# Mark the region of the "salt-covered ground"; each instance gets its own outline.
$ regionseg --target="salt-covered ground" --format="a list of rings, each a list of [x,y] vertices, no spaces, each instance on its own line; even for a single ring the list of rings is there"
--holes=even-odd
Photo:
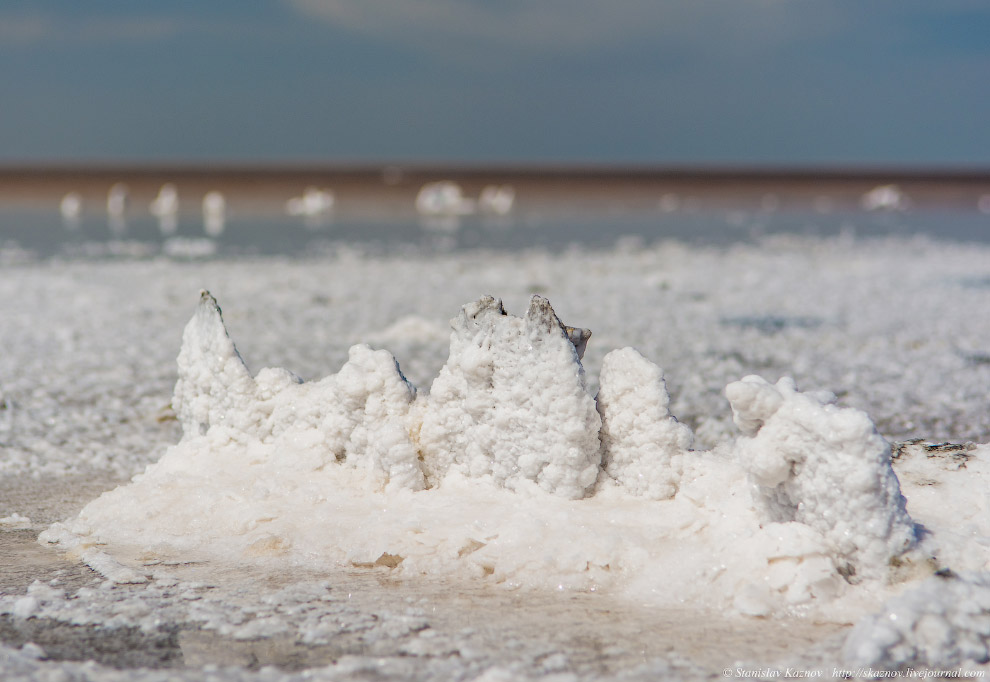
[[[664,368],[672,413],[696,431],[696,449],[730,441],[737,435],[723,388],[746,375],[792,376],[802,389],[829,389],[846,405],[866,410],[886,438],[987,442],[990,425],[986,396],[990,357],[985,311],[990,310],[990,248],[912,240],[854,241],[781,237],[760,243],[723,248],[627,245],[611,252],[489,253],[404,257],[368,257],[345,250],[304,261],[262,259],[224,262],[79,262],[9,265],[0,270],[0,396],[0,537],[10,564],[3,571],[1,671],[16,680],[68,674],[95,679],[133,679],[136,673],[50,659],[94,657],[110,665],[227,666],[213,671],[218,679],[265,679],[312,667],[316,679],[454,679],[719,677],[725,668],[750,670],[779,665],[831,673],[847,664],[842,649],[848,627],[794,612],[772,619],[706,610],[693,604],[648,606],[608,594],[524,589],[509,591],[455,578],[396,582],[387,566],[347,571],[282,570],[273,575],[201,564],[156,566],[148,584],[116,587],[33,540],[49,523],[69,518],[98,493],[142,471],[180,437],[170,404],[182,331],[204,287],[220,299],[229,333],[253,372],[265,366],[286,367],[307,380],[338,372],[354,342],[391,350],[410,381],[426,392],[447,357],[451,319],[464,303],[492,293],[521,315],[534,292],[549,298],[561,320],[595,332],[583,360],[593,395],[605,353],[630,345]],[[907,456],[900,472],[910,513],[913,493],[926,510],[964,503],[932,496],[929,471]],[[247,669],[268,663],[282,667],[254,672]],[[179,673],[197,680],[203,671]]]

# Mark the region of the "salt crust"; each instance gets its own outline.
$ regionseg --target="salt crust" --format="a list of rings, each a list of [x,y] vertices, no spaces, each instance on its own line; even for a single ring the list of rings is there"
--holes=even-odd
[[[990,573],[956,575],[947,571],[892,599],[877,613],[863,618],[847,636],[844,655],[851,665],[897,668],[925,666],[959,667],[971,670],[990,661]]]
[[[891,450],[864,412],[836,407],[832,394],[799,393],[792,379],[786,377],[772,385],[756,375],[728,385],[725,392],[732,407],[735,422],[745,434],[738,443],[737,456],[756,487],[755,497],[764,517],[778,522],[796,521],[812,527],[823,535],[834,558],[846,563],[841,567],[847,575],[882,574],[890,558],[900,556],[916,543],[915,525],[908,515],[898,481],[891,466]]]
[[[263,370],[253,379],[227,335],[215,301],[206,292],[184,335],[174,405],[185,432],[182,440],[132,483],[103,495],[65,525],[56,524],[40,539],[65,545],[112,579],[128,580],[135,557],[203,556],[218,560],[272,561],[317,567],[329,563],[389,567],[401,574],[475,574],[508,585],[587,589],[607,586],[644,602],[728,606],[753,616],[799,607],[843,620],[878,605],[877,598],[898,591],[898,584],[963,555],[984,570],[987,556],[951,538],[941,547],[935,532],[920,543],[891,468],[888,447],[862,412],[835,407],[825,394],[801,394],[787,379],[773,385],[751,376],[726,389],[743,438],[706,452],[689,452],[690,433],[669,414],[662,372],[633,350],[614,351],[603,365],[598,407],[586,391],[578,354],[547,302],[536,297],[525,319],[506,316],[499,301],[488,298],[467,306],[452,323],[451,355],[427,399],[419,399],[389,353],[355,345],[341,373],[306,385],[284,370]],[[908,660],[902,651],[877,644],[890,634],[864,621],[857,635],[875,646],[850,649],[852,659],[888,662]],[[956,642],[972,633],[941,612]]]
[[[467,607],[450,622],[451,601],[417,584],[382,586],[375,575],[310,575],[284,572],[272,585],[272,574],[220,575],[208,568],[155,566],[156,580],[140,587],[120,587],[104,581],[69,591],[57,583],[34,582],[21,597],[0,595],[0,614],[13,615],[17,609],[26,617],[54,621],[108,634],[130,629],[161,639],[163,624],[182,624],[177,641],[185,668],[117,670],[89,661],[58,660],[61,646],[47,652],[29,643],[18,649],[0,644],[0,668],[3,680],[105,682],[134,679],[173,682],[177,680],[251,681],[376,680],[416,681],[493,679],[558,681],[615,679],[650,682],[660,679],[702,679],[706,673],[688,657],[664,650],[643,652],[637,642],[619,638],[610,642],[601,655],[583,655],[589,638],[581,636],[572,647],[530,634],[544,627],[559,633],[556,620],[565,614],[580,620],[587,613],[554,595],[492,594],[482,587],[452,595],[453,604],[481,596],[498,599],[498,609],[479,612]],[[256,670],[251,662],[285,661],[286,650],[278,645],[293,642],[297,657],[300,646],[325,654],[321,665],[294,672],[268,665]],[[593,640],[604,619],[622,617],[593,607],[597,623],[577,626]],[[603,655],[612,674],[602,673]],[[586,606],[598,600],[584,598]],[[628,634],[628,623],[619,626]]]

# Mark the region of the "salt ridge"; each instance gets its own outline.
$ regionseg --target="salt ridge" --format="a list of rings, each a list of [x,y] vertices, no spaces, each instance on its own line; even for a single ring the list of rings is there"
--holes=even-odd
[[[305,385],[287,371],[267,369],[252,377],[229,338],[216,303],[206,292],[184,335],[174,405],[185,432],[181,441],[132,483],[105,494],[64,525],[56,524],[41,539],[71,546],[85,562],[95,546],[108,545],[91,564],[111,577],[119,569],[106,566],[111,553],[125,570],[137,558],[199,555],[218,560],[275,561],[288,564],[386,566],[402,574],[475,574],[506,585],[584,589],[609,588],[641,601],[729,606],[753,616],[809,607],[840,621],[879,607],[879,599],[969,553],[967,562],[985,570],[987,551],[953,540],[940,544],[938,531],[919,541],[890,463],[889,448],[862,411],[834,406],[828,395],[799,393],[786,379],[774,386],[752,376],[726,389],[742,438],[706,452],[689,451],[690,432],[669,414],[662,371],[630,348],[611,353],[603,364],[598,405],[587,391],[577,350],[546,300],[536,296],[525,319],[508,316],[494,298],[469,304],[452,323],[451,355],[428,396],[418,396],[389,353],[356,345],[339,374]],[[886,650],[876,645],[873,656],[882,661]]]

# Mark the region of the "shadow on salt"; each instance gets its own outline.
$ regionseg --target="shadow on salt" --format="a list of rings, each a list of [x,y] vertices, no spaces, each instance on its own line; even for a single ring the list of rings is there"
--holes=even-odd
[[[535,295],[524,317],[512,316],[491,296],[467,305],[453,318],[449,358],[425,396],[407,381],[391,353],[356,344],[339,373],[307,384],[287,370],[267,368],[252,376],[229,338],[215,299],[206,291],[185,330],[173,403],[184,434],[180,442],[129,484],[100,496],[72,519],[43,532],[40,541],[60,545],[112,580],[124,583],[147,581],[152,566],[173,561],[240,562],[311,570],[335,566],[385,569],[396,577],[465,576],[511,588],[601,591],[648,605],[727,609],[752,617],[801,614],[845,624],[881,608],[900,609],[901,621],[867,615],[847,644],[847,659],[860,664],[951,663],[989,659],[990,583],[983,574],[989,557],[986,513],[945,513],[943,502],[920,495],[910,517],[887,443],[864,412],[837,406],[834,394],[799,391],[788,377],[773,384],[752,375],[725,388],[741,437],[708,451],[693,451],[693,434],[671,414],[662,370],[631,347],[613,351],[603,359],[598,397],[589,393],[580,359],[591,332],[562,324],[546,299]],[[989,473],[986,447],[975,449],[966,479],[923,457],[903,458],[920,490],[935,480],[963,499],[979,499]],[[926,607],[932,594],[946,602],[936,616]],[[953,533],[961,520],[973,526],[966,533]],[[937,620],[920,633],[916,622]]]

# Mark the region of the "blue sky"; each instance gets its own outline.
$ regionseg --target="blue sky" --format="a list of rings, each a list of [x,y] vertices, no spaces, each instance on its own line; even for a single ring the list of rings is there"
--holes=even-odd
[[[990,166],[990,4],[984,0],[508,0],[222,0],[145,3],[103,0],[4,1],[0,16],[0,163],[25,160],[246,161],[391,161],[939,165]]]

